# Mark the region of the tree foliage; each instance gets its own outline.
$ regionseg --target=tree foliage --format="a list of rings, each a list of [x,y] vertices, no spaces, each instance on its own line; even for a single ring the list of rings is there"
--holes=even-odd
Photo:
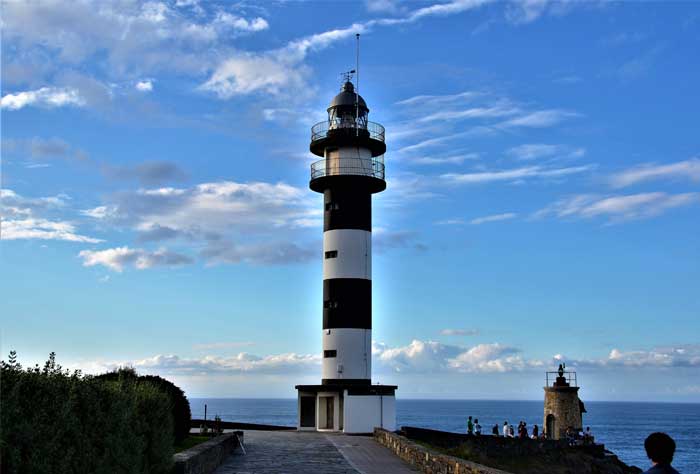
[[[1,472],[9,474],[75,474],[82,473],[113,474],[167,473],[171,470],[174,438],[171,398],[155,384],[137,381],[134,377],[121,377],[105,380],[62,369],[52,352],[43,367],[36,366],[24,369],[17,360],[15,352],[11,352],[7,362],[0,362],[0,427]]]

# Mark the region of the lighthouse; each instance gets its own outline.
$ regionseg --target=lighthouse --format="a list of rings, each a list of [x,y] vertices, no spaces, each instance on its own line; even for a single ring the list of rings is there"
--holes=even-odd
[[[322,356],[321,383],[317,385],[298,385],[298,430],[341,431],[347,433],[371,433],[375,427],[395,430],[395,386],[373,385],[371,380],[372,274],[372,195],[386,189],[384,158],[386,147],[384,126],[368,121],[369,108],[353,83],[352,72],[345,74],[340,91],[332,100],[327,110],[328,119],[312,126],[309,151],[321,159],[311,164],[310,189],[323,195],[324,226],[323,231],[323,247]]]

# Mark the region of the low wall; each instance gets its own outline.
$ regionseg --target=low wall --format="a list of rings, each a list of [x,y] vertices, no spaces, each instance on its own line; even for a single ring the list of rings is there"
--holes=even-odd
[[[402,436],[376,427],[374,433],[374,438],[381,444],[392,450],[395,454],[405,461],[419,469],[423,472],[429,474],[511,474],[507,472],[451,456],[441,454],[417,444]]]
[[[273,425],[224,421],[219,421],[218,426],[222,429],[256,430],[261,431],[273,431],[294,430],[298,429],[296,427]],[[217,421],[209,419],[205,421],[201,419],[192,419],[190,424],[191,428],[199,429],[202,425],[206,425],[208,428],[213,429],[217,427]]]
[[[208,441],[199,444],[189,449],[176,454],[173,457],[174,463],[173,474],[209,474],[215,471],[223,462],[239,445],[239,440],[243,442],[243,431],[237,431],[218,436]]]
[[[573,449],[601,458],[605,452],[605,447],[601,444],[568,447],[566,440],[521,439],[487,435],[478,436],[413,427],[401,427],[400,433],[410,439],[416,441],[424,442],[436,447],[448,449],[457,447],[465,444],[489,457],[495,458],[512,457],[523,457],[547,454],[551,452],[558,452],[564,449]]]

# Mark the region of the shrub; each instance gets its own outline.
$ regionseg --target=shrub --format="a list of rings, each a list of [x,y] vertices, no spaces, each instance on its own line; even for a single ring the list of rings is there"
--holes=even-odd
[[[174,425],[175,443],[181,443],[189,434],[191,423],[191,411],[189,402],[184,393],[181,389],[171,382],[161,377],[153,375],[144,375],[140,376],[131,368],[120,368],[120,369],[97,376],[97,378],[105,380],[117,380],[121,377],[135,380],[139,383],[147,383],[153,385],[168,396],[172,405],[172,416]]]
[[[153,384],[136,382],[126,377],[108,380],[83,375],[78,371],[70,373],[56,364],[53,352],[43,368],[22,369],[13,351],[8,362],[2,362],[0,369],[0,402],[2,406],[0,425],[1,472],[11,474],[74,474],[81,473],[114,474],[168,473],[171,469],[174,437],[170,398]]]

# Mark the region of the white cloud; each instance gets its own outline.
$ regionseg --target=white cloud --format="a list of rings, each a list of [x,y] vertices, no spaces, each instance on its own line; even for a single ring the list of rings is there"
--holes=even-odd
[[[373,366],[375,375],[390,373],[399,374],[456,373],[501,373],[544,370],[548,366],[555,367],[562,359],[572,368],[593,368],[599,370],[637,370],[642,368],[651,370],[690,367],[700,367],[700,345],[685,345],[647,350],[625,351],[614,349],[605,357],[579,360],[558,355],[546,361],[526,358],[518,348],[497,343],[481,344],[469,347],[443,344],[432,341],[413,340],[409,345],[394,347],[374,341],[372,345]],[[322,359],[320,354],[308,354],[286,353],[261,356],[242,352],[228,357],[209,355],[187,358],[174,355],[158,355],[141,359],[87,364],[92,372],[101,372],[124,366],[133,366],[138,372],[166,375],[233,375],[238,374],[259,375],[318,374]],[[211,349],[224,349],[237,347],[240,343],[213,343]]]
[[[518,214],[509,212],[510,213],[505,213],[493,215],[486,216],[473,219],[469,223],[473,225],[478,225],[486,223],[507,220],[515,218]]]
[[[506,181],[512,182],[529,179],[556,178],[562,178],[570,175],[582,173],[593,169],[593,165],[586,165],[584,166],[557,168],[548,168],[540,166],[533,166],[494,171],[483,171],[468,173],[449,173],[441,175],[441,178],[450,183],[455,184],[473,184]]]
[[[452,336],[475,336],[479,334],[479,331],[476,329],[453,329],[447,328],[449,329],[442,329],[440,332],[441,335]]]
[[[530,367],[538,367],[542,365],[541,361],[523,359],[518,349],[500,344],[480,344],[469,348],[460,346],[444,344],[432,341],[413,340],[408,346],[389,348],[384,344],[373,342],[373,356],[379,371],[384,370],[403,373],[420,373],[440,371],[448,371],[482,373],[518,371]]]
[[[185,255],[180,254],[163,249],[159,249],[155,251],[149,251],[142,249],[132,249],[126,246],[96,251],[86,250],[81,251],[78,256],[83,259],[83,265],[89,267],[100,265],[117,272],[122,272],[125,266],[131,265],[140,270],[146,269],[158,266],[180,266],[186,264],[192,263],[193,259]]]
[[[33,239],[40,240],[57,240],[87,243],[99,243],[103,240],[78,234],[74,225],[71,222],[50,220],[41,218],[27,218],[25,219],[12,219],[3,221],[1,229],[1,239],[6,240]]]
[[[579,158],[585,155],[585,148],[572,148],[562,145],[540,144],[524,144],[507,149],[507,154],[521,160],[533,160],[541,158],[561,157],[564,158]]]
[[[644,164],[613,175],[610,179],[611,185],[616,188],[620,188],[648,181],[664,179],[688,179],[695,182],[700,182],[700,158],[692,158],[687,160],[663,165]]]
[[[139,81],[135,84],[135,88],[139,91],[144,92],[151,92],[153,89],[153,81],[149,79],[150,80],[145,80]]]
[[[455,164],[461,164],[468,160],[475,160],[479,159],[479,153],[467,153],[465,154],[447,156],[423,156],[409,159],[411,163],[423,165],[432,165]]]
[[[81,97],[78,90],[71,88],[43,87],[37,90],[20,92],[13,94],[7,94],[0,99],[0,105],[3,109],[12,110],[18,110],[28,106],[35,106],[53,108],[67,106],[76,106],[80,107],[85,105],[85,99]]]
[[[489,107],[477,107],[461,110],[449,110],[436,112],[420,118],[419,117],[418,122],[448,121],[464,119],[485,118],[495,118],[514,115],[522,112],[519,108],[506,104],[502,104]]]
[[[49,197],[33,198],[24,197],[9,189],[1,189],[0,194],[0,214],[2,218],[0,230],[0,237],[4,240],[54,240],[87,243],[99,243],[103,240],[77,233],[75,224],[63,219],[48,218],[44,215],[56,212],[64,208],[70,199],[67,195],[61,194]]]
[[[610,367],[645,368],[700,367],[700,344],[687,344],[685,345],[659,347],[646,350],[632,350],[626,351],[614,348],[610,352],[606,358],[594,359],[567,359],[567,365],[582,367]]]
[[[556,125],[569,118],[573,118],[581,115],[577,113],[570,111],[555,109],[551,109],[547,110],[540,110],[528,113],[519,117],[514,118],[501,123],[497,126],[504,127],[544,128]]]
[[[464,225],[465,223],[466,222],[462,219],[458,218],[454,218],[452,219],[448,219],[437,221],[434,223],[437,225]]]
[[[418,95],[396,102],[396,105],[410,106],[414,106],[418,105],[423,106],[439,106],[443,107],[448,104],[452,104],[465,101],[470,101],[483,95],[483,93],[479,91],[467,91],[456,94],[442,95]]]
[[[219,23],[240,31],[251,32],[256,32],[265,30],[269,28],[269,24],[264,18],[258,17],[251,19],[247,19],[225,12],[219,12],[216,16],[215,23]]]
[[[669,194],[662,192],[653,192],[628,195],[601,196],[593,195],[576,195],[558,201],[534,213],[532,217],[537,218],[552,216],[560,218],[583,218],[588,219],[598,217],[605,217],[612,223],[652,217],[662,214],[670,209],[700,203],[700,193]]]

